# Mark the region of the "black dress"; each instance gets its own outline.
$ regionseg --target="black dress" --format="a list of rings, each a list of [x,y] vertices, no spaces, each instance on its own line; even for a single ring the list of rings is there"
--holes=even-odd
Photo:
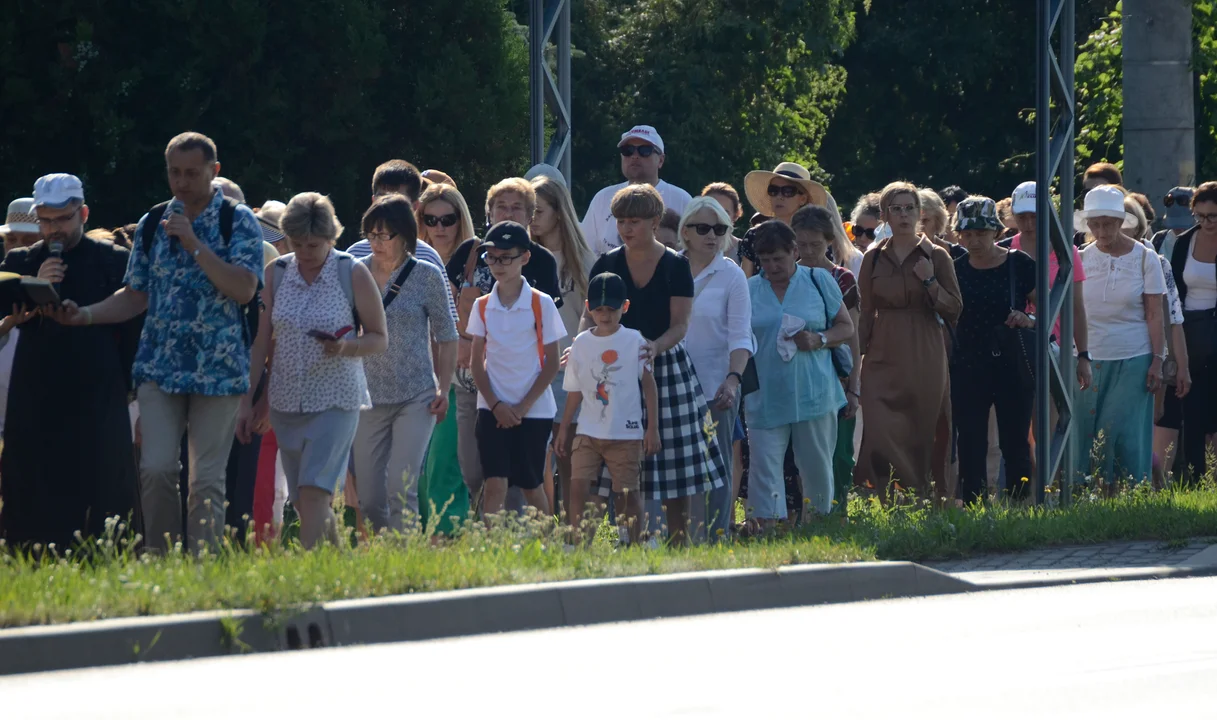
[[[107,516],[116,516],[139,532],[137,477],[127,407],[130,371],[139,335],[139,320],[112,326],[67,327],[36,317],[21,327],[13,365],[0,466],[3,529],[10,547],[55,543],[59,553],[71,547],[77,530],[85,537],[101,535]],[[82,307],[103,300],[121,287],[129,252],[112,244],[84,238],[62,256],[67,268],[59,293]],[[49,254],[42,241],[30,247],[10,251],[0,265],[0,270],[34,277]]]

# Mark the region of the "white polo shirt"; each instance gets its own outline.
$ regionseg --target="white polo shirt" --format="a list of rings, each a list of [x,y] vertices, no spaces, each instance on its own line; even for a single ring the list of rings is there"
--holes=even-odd
[[[509,404],[519,403],[532,387],[542,370],[538,351],[533,306],[533,293],[525,280],[520,295],[511,307],[506,307],[500,302],[497,283],[486,299],[485,324],[476,306],[470,316],[466,332],[473,336],[485,338],[486,367],[492,390],[499,400]],[[552,298],[541,292],[540,299],[543,346],[558,342],[567,336],[564,322]],[[547,386],[543,394],[526,413],[525,417],[531,419],[553,419],[557,412],[556,402],[551,388]],[[479,391],[477,403],[479,409],[491,409]]]
[[[616,193],[631,183],[625,182],[602,189],[595,195],[581,224],[582,231],[589,246],[597,257],[621,246],[622,242],[617,230],[616,221],[611,212],[612,199]],[[691,199],[690,193],[661,179],[655,187],[663,199],[666,208],[682,214]]]

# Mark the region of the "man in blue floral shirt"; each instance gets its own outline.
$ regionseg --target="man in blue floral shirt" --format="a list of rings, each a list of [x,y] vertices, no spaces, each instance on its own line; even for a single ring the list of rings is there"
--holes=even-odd
[[[133,380],[138,390],[143,442],[140,468],[142,503],[148,547],[164,550],[180,539],[195,552],[204,544],[212,547],[225,528],[225,470],[239,413],[249,413],[247,393],[250,387],[250,338],[243,307],[253,299],[263,278],[262,234],[254,213],[243,205],[225,210],[225,197],[211,185],[220,170],[215,144],[204,135],[186,132],[172,139],[165,152],[168,177],[173,196],[145,250],[146,215],[139,223],[125,281],[126,287],[100,303],[80,309],[66,302],[62,322],[85,325],[122,322],[148,310],[133,368]],[[179,487],[179,449],[183,432],[188,433],[191,471],[186,533],[182,526]],[[225,238],[221,230],[221,216],[232,212],[231,237]]]

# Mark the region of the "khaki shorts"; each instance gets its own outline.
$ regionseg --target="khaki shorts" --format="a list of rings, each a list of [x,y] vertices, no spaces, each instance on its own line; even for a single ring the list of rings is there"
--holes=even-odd
[[[612,492],[617,493],[627,491],[640,492],[641,470],[644,454],[643,440],[603,440],[589,437],[585,435],[577,435],[573,443],[571,458],[572,480],[592,485],[597,482],[602,465],[607,466],[612,482]]]

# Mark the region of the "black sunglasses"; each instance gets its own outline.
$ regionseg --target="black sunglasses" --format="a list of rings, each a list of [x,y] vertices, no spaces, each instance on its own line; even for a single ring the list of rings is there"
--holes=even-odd
[[[423,218],[424,224],[428,227],[434,227],[441,225],[446,228],[456,225],[459,221],[459,215],[455,213],[440,216],[424,214]]]
[[[873,240],[876,236],[876,228],[866,228],[855,225],[852,228],[853,237],[856,239],[865,236]]]
[[[781,196],[788,199],[805,193],[801,187],[788,185],[784,186],[769,185],[767,191],[768,196],[773,197]]]
[[[725,235],[730,229],[728,225],[720,224],[691,223],[684,226],[688,228],[694,229],[698,235],[704,236],[713,231],[715,235],[720,237]]]
[[[654,146],[648,145],[637,146],[631,145],[625,145],[618,148],[622,157],[632,157],[636,152],[640,157],[645,158],[649,157],[658,151]]]

